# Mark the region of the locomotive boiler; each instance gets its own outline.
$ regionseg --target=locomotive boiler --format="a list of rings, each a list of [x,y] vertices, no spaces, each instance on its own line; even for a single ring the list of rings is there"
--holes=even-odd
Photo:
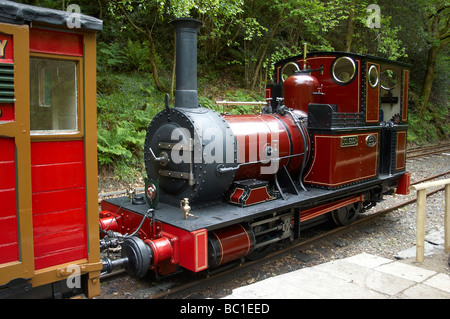
[[[103,271],[110,271],[117,267],[125,267],[130,274],[141,278],[150,270],[160,277],[183,269],[198,272],[226,265],[243,258],[256,259],[267,253],[277,241],[300,238],[301,229],[330,219],[341,226],[353,222],[362,210],[376,204],[385,193],[407,194],[409,185],[409,174],[405,169],[406,154],[408,65],[376,57],[336,52],[314,52],[276,62],[273,83],[266,88],[267,105],[258,114],[236,115],[222,114],[198,105],[197,80],[197,34],[202,22],[184,17],[172,22],[176,32],[176,81],[175,106],[171,108],[166,98],[166,108],[156,115],[149,125],[145,142],[145,164],[147,176],[144,194],[103,201],[100,215],[101,247],[105,248],[121,244],[123,257],[115,260],[103,259]],[[390,86],[384,82],[383,76],[389,80]]]

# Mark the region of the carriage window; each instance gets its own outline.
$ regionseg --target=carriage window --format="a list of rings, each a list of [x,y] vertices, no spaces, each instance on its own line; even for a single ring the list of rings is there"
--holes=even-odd
[[[369,84],[372,88],[376,88],[378,86],[379,78],[378,70],[376,66],[375,65],[371,65],[368,72],[369,76],[368,77]]]
[[[293,62],[290,62],[286,64],[282,67],[281,76],[281,78],[283,82],[296,71],[300,70],[299,69],[299,67],[297,63]]]
[[[398,82],[397,77],[397,73],[394,71],[390,69],[385,69],[381,74],[381,87],[386,90],[389,90],[387,91],[394,89],[397,85]]]
[[[30,58],[30,89],[31,129],[33,134],[60,134],[77,132],[78,128],[77,76],[77,62],[73,61]]]
[[[332,75],[335,81],[340,84],[347,84],[352,81],[356,73],[356,64],[354,60],[349,57],[344,56],[336,59],[332,67]]]

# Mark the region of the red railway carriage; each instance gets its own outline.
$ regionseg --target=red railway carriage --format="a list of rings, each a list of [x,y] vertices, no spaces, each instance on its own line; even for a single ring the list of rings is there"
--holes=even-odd
[[[0,298],[60,297],[83,293],[90,297],[100,294],[99,279],[101,268],[98,237],[96,126],[96,32],[102,30],[102,21],[90,17],[14,3],[10,1],[0,1],[0,224]]]
[[[196,38],[201,22],[187,18],[173,21],[177,38],[177,75],[175,107],[166,106],[150,123],[145,143],[146,193],[133,196],[103,201],[100,216],[101,248],[122,244],[122,257],[115,260],[103,259],[103,271],[111,271],[116,267],[125,267],[129,274],[140,277],[151,271],[157,276],[164,276],[182,269],[198,272],[226,266],[244,258],[261,258],[275,242],[298,238],[302,229],[327,220],[343,225],[353,222],[363,210],[376,204],[385,193],[408,193],[409,174],[406,170],[407,94],[409,65],[376,57],[337,52],[316,52],[276,62],[273,83],[267,86],[267,104],[260,114],[244,115],[221,114],[198,106],[196,79]]]

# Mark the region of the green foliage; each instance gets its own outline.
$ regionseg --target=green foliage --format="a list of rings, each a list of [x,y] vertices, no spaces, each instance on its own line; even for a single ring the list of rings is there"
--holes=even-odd
[[[151,70],[149,59],[149,45],[147,41],[141,42],[128,39],[126,45],[116,42],[109,43],[101,42],[98,45],[98,59],[97,68],[99,72],[112,70],[119,71],[142,71],[146,72]]]
[[[126,61],[122,51],[122,47],[119,43],[115,42],[111,43],[99,42],[97,50],[98,50],[97,59],[97,70],[101,72],[105,70],[111,69],[116,70],[120,68]]]
[[[149,71],[151,67],[150,68],[149,55],[149,46],[147,41],[142,44],[138,41],[133,41],[129,39],[128,40],[127,46],[124,51],[127,62],[128,60],[127,66],[130,71]]]
[[[450,116],[448,107],[440,107],[432,106],[432,111],[425,114],[423,118],[419,118],[416,113],[411,113],[409,116],[408,142],[421,145],[430,142],[436,142],[440,140],[446,140],[450,139],[450,124],[448,120]]]
[[[98,86],[103,89],[113,82],[116,89],[103,92],[99,91],[97,104],[98,116],[97,120],[98,126],[97,134],[98,140],[98,158],[100,166],[109,166],[113,168],[116,176],[121,176],[125,177],[130,174],[120,175],[133,170],[143,172],[143,150],[147,128],[153,117],[163,108],[164,95],[154,88],[154,84],[150,81],[148,76],[138,73],[131,75],[120,75],[109,73],[98,78]]]

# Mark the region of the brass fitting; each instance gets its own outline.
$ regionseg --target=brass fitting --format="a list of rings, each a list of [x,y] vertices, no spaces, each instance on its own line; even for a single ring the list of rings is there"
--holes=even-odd
[[[187,219],[191,216],[197,218],[199,217],[190,213],[191,208],[189,204],[189,200],[188,198],[184,198],[184,199],[180,201],[180,208],[183,213],[184,211],[184,218]]]

